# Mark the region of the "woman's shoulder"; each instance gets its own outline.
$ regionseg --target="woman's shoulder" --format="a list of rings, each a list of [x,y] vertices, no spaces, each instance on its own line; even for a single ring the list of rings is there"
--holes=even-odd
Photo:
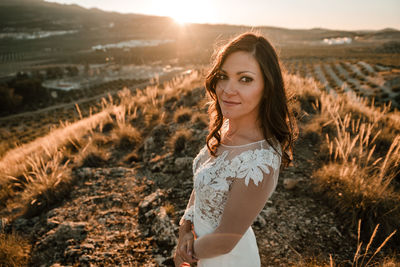
[[[195,173],[196,170],[200,162],[203,161],[204,157],[204,156],[208,154],[208,150],[207,145],[204,145],[200,150],[196,156],[193,161],[193,172]]]

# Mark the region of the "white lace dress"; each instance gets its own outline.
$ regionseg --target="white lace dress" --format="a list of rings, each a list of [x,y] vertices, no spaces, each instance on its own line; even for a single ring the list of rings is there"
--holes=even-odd
[[[244,183],[248,187],[249,183],[254,183],[256,186],[265,179],[269,179],[267,190],[262,192],[267,192],[267,199],[271,196],[275,189],[278,181],[279,169],[281,162],[281,148],[278,142],[273,142],[274,148],[265,140],[240,146],[229,146],[222,144],[218,147],[217,157],[210,156],[205,145],[193,161],[194,184],[194,188],[181,222],[185,219],[193,222],[195,232],[198,238],[204,235],[212,233],[218,226],[221,220],[231,187],[234,179],[244,179]],[[260,259],[257,245],[254,233],[250,226],[233,249],[229,253],[211,258],[200,259],[197,266],[216,266],[220,267],[225,266],[260,266]]]

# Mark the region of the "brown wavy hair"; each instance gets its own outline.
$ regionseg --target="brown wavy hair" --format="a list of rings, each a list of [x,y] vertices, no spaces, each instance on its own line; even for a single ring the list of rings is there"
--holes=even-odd
[[[259,64],[264,80],[264,87],[262,99],[259,108],[258,120],[265,139],[275,150],[275,146],[270,141],[269,137],[275,137],[282,147],[282,166],[285,167],[289,165],[293,159],[293,148],[294,142],[297,136],[297,127],[288,104],[288,99],[285,88],[280,63],[276,51],[268,40],[261,35],[251,32],[246,32],[238,36],[222,47],[216,55],[213,65],[206,77],[205,86],[211,101],[208,111],[210,119],[209,133],[206,139],[208,149],[211,155],[216,156],[216,151],[221,141],[221,135],[220,130],[223,124],[224,120],[220,106],[216,94],[216,87],[218,80],[218,74],[227,57],[233,53],[239,51],[243,51],[251,53]]]

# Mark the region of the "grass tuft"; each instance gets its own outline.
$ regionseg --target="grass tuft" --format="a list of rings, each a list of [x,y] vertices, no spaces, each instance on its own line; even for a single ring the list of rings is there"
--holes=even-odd
[[[9,267],[17,267],[28,266],[30,247],[29,242],[25,239],[14,233],[10,234],[0,233],[0,266]]]
[[[190,140],[191,138],[191,134],[190,130],[184,129],[180,130],[178,130],[170,139],[170,146],[173,150],[175,154],[179,154],[184,152],[183,151],[185,150],[187,144]]]
[[[177,123],[183,123],[191,120],[192,114],[192,110],[189,108],[183,108],[181,107],[175,111],[174,117],[174,121]]]

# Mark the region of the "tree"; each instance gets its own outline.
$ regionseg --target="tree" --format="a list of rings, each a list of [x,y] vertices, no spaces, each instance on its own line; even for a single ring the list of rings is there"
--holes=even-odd
[[[19,106],[21,105],[23,98],[22,96],[15,94],[14,93],[14,88],[10,88],[5,85],[1,84],[0,85],[0,111],[8,111],[13,110]]]

